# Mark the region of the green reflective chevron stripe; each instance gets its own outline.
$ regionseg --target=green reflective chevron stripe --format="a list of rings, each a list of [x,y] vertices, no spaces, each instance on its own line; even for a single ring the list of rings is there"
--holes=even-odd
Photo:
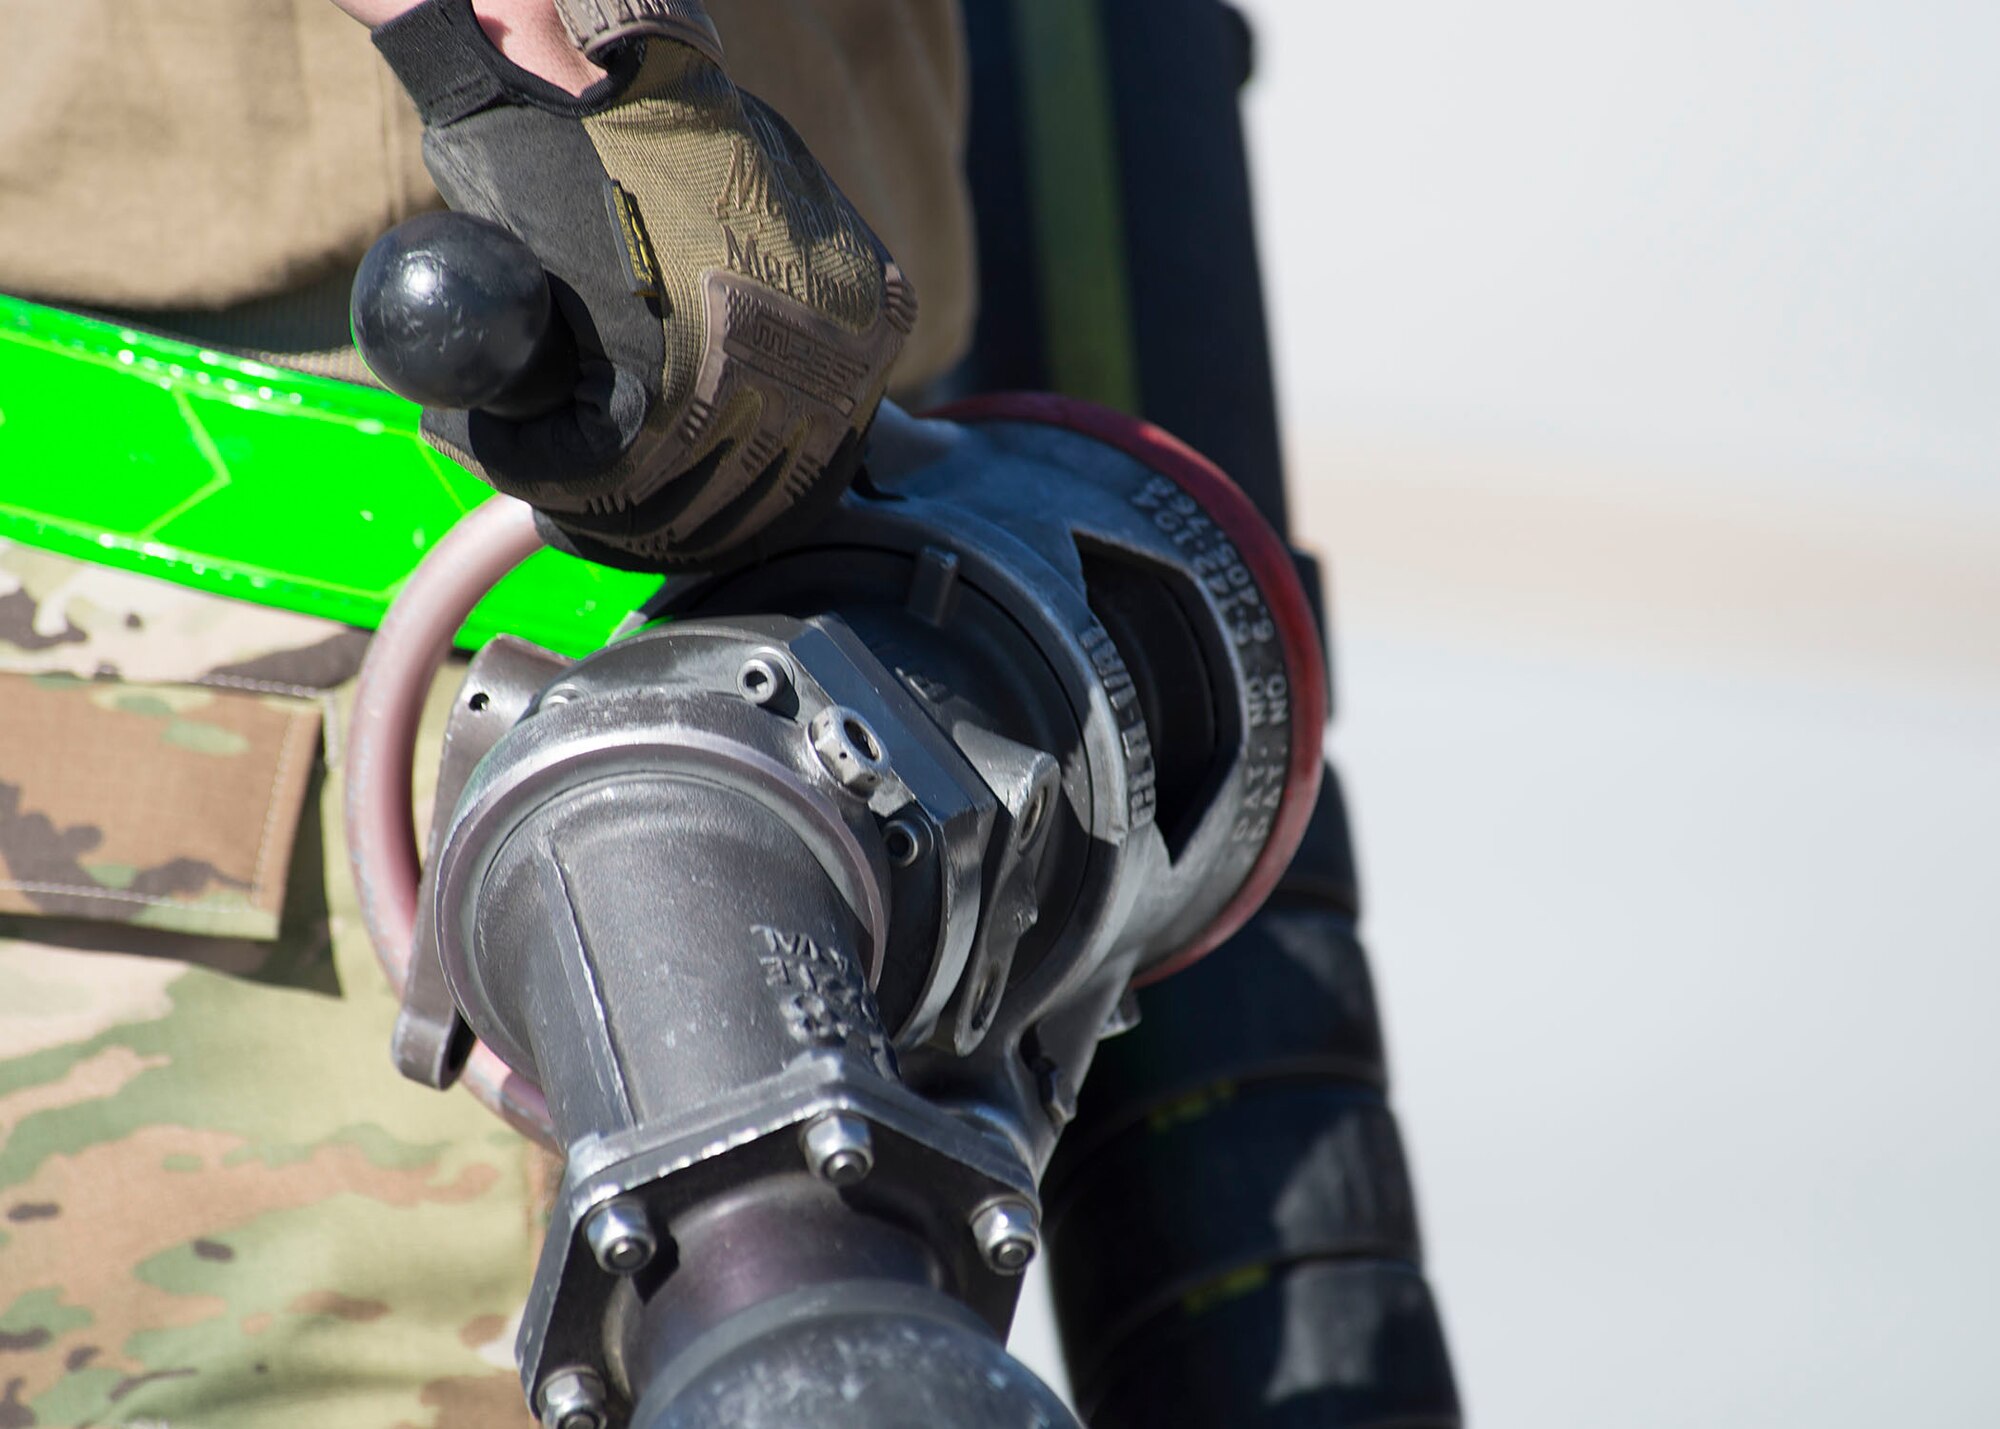
[[[416,406],[385,392],[290,371],[0,295],[0,537],[254,602],[372,627],[419,558],[468,510],[491,495],[485,486],[421,442]],[[469,646],[505,630],[572,655],[595,649],[658,588],[658,578],[614,571],[547,550],[525,562],[480,604],[460,637]]]

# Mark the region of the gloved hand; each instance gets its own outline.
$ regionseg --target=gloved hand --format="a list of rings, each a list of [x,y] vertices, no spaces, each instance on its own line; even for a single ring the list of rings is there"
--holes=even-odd
[[[552,540],[592,559],[635,569],[721,565],[807,524],[845,490],[895,358],[916,317],[915,295],[883,247],[782,118],[728,81],[717,36],[697,0],[556,0],[573,37],[608,76],[577,98],[505,60],[481,32],[468,0],[431,0],[375,29],[374,40],[416,101],[426,123],[425,160],[449,205],[499,222],[529,244],[549,271],[556,308],[578,343],[579,377],[572,404],[523,423],[479,411],[426,409],[422,425],[429,440],[497,488],[536,507]]]

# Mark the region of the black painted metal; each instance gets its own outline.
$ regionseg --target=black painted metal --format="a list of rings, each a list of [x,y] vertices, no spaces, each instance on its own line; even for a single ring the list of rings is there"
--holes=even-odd
[[[1424,1283],[1413,1190],[1385,1093],[1387,1079],[1373,988],[1352,920],[1353,882],[1337,785],[1328,781],[1314,827],[1279,892],[1244,930],[1195,967],[1139,994],[1140,1025],[1102,1048],[1043,1185],[1057,1311],[1077,1404],[1094,1429],[1136,1429],[1140,1426],[1391,1426],[1414,1429],[1457,1425],[1456,1394],[1437,1310]]]
[[[1272,906],[1202,964],[1140,994],[1141,1025],[1101,1050],[1047,1179],[1051,1269],[1066,1357],[1092,1429],[1397,1425],[1399,1429],[1445,1429],[1459,1422],[1454,1383],[1436,1308],[1421,1275],[1412,1192],[1385,1101],[1381,1038],[1364,954],[1353,927],[1360,906],[1341,792],[1330,772],[1308,841]],[[1282,533],[1289,516],[1238,91],[1254,67],[1252,36],[1239,11],[1216,0],[1094,0],[1109,63],[1140,413],[1218,461]],[[1031,224],[1021,221],[1029,193],[1011,0],[966,0],[975,81],[970,161],[982,248],[982,313],[974,351],[958,381],[968,389],[1050,386]]]
[[[1282,534],[1289,530],[1274,384],[1238,92],[1250,68],[1249,30],[1234,8],[1214,0],[1098,0],[1111,85],[1127,242],[1126,268],[1143,416],[1180,437],[1222,467]]]
[[[972,100],[966,168],[973,191],[979,270],[979,306],[973,347],[963,367],[948,380],[948,396],[995,391],[1049,389],[1046,337],[1042,327],[1039,282],[1015,44],[1013,0],[967,0],[963,7],[969,50]]]
[[[1109,65],[1126,248],[1124,263],[1142,416],[1185,440],[1226,470],[1280,533],[1288,531],[1282,460],[1245,144],[1236,99],[1251,62],[1248,28],[1234,8],[1211,0],[1097,0]],[[973,188],[980,262],[980,312],[972,354],[950,385],[958,392],[1050,389],[1049,333],[1043,331],[1029,154],[1025,142],[1013,0],[966,0],[964,11],[971,50],[972,110],[967,165]]]

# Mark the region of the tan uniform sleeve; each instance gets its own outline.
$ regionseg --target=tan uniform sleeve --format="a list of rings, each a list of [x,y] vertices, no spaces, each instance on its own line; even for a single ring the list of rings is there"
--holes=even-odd
[[[228,307],[296,289],[347,269],[386,227],[438,201],[422,165],[417,115],[360,27],[326,0],[69,0],[10,12],[0,53],[0,290],[79,305],[152,310]],[[973,298],[970,212],[961,167],[966,101],[962,42],[954,0],[711,0],[735,79],[786,115],[901,262],[918,289],[923,314],[897,373],[899,387],[927,381],[955,360],[969,338]]]
[[[421,163],[417,118],[359,26],[325,0],[64,0],[63,4],[11,7],[0,57],[0,286],[29,296],[132,308],[221,307],[297,287],[352,263],[379,231],[436,199]]]

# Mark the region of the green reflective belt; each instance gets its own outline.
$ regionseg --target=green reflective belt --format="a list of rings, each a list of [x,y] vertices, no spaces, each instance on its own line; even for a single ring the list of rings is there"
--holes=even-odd
[[[482,483],[422,443],[416,406],[387,392],[299,373],[0,295],[0,538],[246,600],[372,628],[419,559],[464,514],[492,494]],[[610,570],[546,549],[505,578],[476,609],[459,637],[468,646],[507,631],[570,655],[596,649],[657,590],[660,578]]]

